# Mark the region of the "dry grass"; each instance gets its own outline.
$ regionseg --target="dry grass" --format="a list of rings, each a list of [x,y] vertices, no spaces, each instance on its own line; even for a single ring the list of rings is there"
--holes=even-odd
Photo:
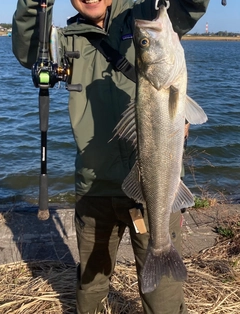
[[[29,263],[22,262],[9,264],[0,266],[0,314],[18,314],[22,313],[33,314],[58,314],[62,313],[66,314],[74,313],[75,296],[76,270],[74,265],[67,265],[55,262],[41,261]],[[117,265],[115,272],[112,277],[112,285],[108,300],[105,303],[106,313],[134,313],[138,314],[142,313],[140,298],[138,293],[137,278],[134,265],[131,263]]]
[[[38,262],[26,263],[22,262],[0,266],[0,314],[20,314],[24,313],[29,314],[67,314],[74,313],[75,293],[75,267],[70,265],[65,265],[57,262],[39,261]],[[239,314],[240,312],[240,238],[240,229],[238,220],[231,224],[228,219],[227,226],[232,228],[234,231],[232,238],[220,237],[218,242],[211,248],[207,249],[193,257],[185,260],[186,265],[188,269],[188,281],[184,284],[185,298],[190,314]],[[112,278],[112,285],[108,299],[105,304],[105,314],[122,314],[127,313],[142,314],[141,304],[138,292],[137,280],[134,263],[116,264],[115,272]]]
[[[229,252],[236,249],[235,244],[229,242],[227,239],[224,243],[220,242],[215,246],[200,253],[195,257],[185,261],[189,273],[188,281],[184,284],[185,298],[189,311],[189,313],[196,314],[218,314],[240,314],[240,268],[239,264],[240,256],[229,256]],[[239,243],[237,251],[240,248]]]
[[[64,313],[74,313],[70,310],[74,307],[74,293],[75,267],[46,261],[47,262],[36,262],[28,263],[22,262],[2,265],[0,269],[0,314],[15,314],[26,313],[30,314],[34,313],[45,314]]]

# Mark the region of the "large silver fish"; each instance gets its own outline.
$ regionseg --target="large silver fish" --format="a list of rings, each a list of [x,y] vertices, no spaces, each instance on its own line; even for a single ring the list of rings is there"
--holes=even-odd
[[[163,275],[172,276],[178,281],[185,281],[187,274],[185,266],[181,258],[171,242],[169,231],[170,214],[184,208],[194,206],[194,200],[190,191],[180,179],[184,140],[185,118],[192,124],[201,124],[207,120],[207,116],[199,105],[186,95],[187,83],[187,73],[184,52],[177,35],[173,29],[165,6],[161,6],[157,19],[152,21],[135,20],[134,40],[136,52],[136,71],[137,75],[136,98],[135,103],[130,104],[128,109],[124,113],[123,117],[115,129],[116,133],[121,137],[131,140],[136,149],[136,162],[130,173],[125,180],[122,187],[125,193],[137,202],[146,204],[149,222],[149,230],[150,236],[149,245],[143,270],[141,276],[141,289],[143,293],[151,292],[157,287]]]

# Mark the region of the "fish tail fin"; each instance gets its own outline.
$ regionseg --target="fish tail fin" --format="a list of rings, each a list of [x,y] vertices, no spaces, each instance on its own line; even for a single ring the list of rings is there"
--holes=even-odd
[[[164,275],[168,277],[172,276],[176,281],[182,281],[186,280],[187,276],[187,271],[185,266],[181,258],[176,250],[172,244],[169,251],[163,251],[158,255],[154,254],[150,247],[147,252],[147,256],[141,275],[141,289],[143,294],[151,292],[156,289],[159,284],[161,279]]]

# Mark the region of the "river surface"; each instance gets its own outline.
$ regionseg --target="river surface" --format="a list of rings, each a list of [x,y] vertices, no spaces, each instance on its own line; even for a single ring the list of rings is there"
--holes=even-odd
[[[240,87],[240,56],[238,52],[240,48],[240,42],[216,41],[183,41],[188,69],[188,94],[203,107],[208,116],[208,120],[205,124],[191,127],[186,156],[186,174],[185,181],[192,191],[199,193],[208,191],[212,195],[222,196],[235,201],[240,200]]]
[[[188,69],[188,95],[200,104],[208,116],[208,122],[199,126],[191,126],[185,160],[186,175],[184,180],[194,194],[200,195],[207,192],[210,196],[219,195],[234,202],[238,202],[240,198],[240,53],[240,42],[214,41],[183,41]],[[22,67],[14,57],[11,50],[11,38],[5,37],[0,37],[0,125],[1,129],[0,138],[0,206],[21,204],[21,206],[33,205],[38,204],[40,164],[40,139],[38,105],[38,90],[33,85],[31,77],[31,71]],[[50,105],[48,139],[48,155],[49,201],[63,205],[72,204],[74,199],[74,164],[76,147],[72,135],[68,114],[68,92],[63,87],[50,89]]]

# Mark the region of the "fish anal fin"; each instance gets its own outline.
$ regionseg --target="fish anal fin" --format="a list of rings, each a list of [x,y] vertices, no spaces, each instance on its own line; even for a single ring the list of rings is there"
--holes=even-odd
[[[176,212],[181,209],[190,207],[194,206],[194,199],[192,194],[190,191],[183,182],[181,179],[180,181],[176,195],[174,201],[172,205],[172,212]]]
[[[138,203],[143,203],[145,202],[142,191],[141,182],[141,177],[138,164],[136,161],[133,167],[128,175],[123,182],[122,187],[122,189],[126,195],[134,200]]]

